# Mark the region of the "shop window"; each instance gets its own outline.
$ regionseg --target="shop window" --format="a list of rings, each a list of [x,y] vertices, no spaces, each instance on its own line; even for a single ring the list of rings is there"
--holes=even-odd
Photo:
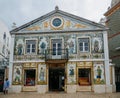
[[[90,48],[89,43],[90,45],[89,40],[89,38],[80,38],[78,39],[78,43],[79,51],[82,52],[89,52],[90,51],[89,46]]]
[[[78,84],[81,85],[90,85],[91,83],[91,69],[89,68],[84,68],[86,69],[80,68],[82,69],[78,69]]]
[[[26,40],[26,53],[29,54],[35,54],[36,52],[36,40]]]
[[[35,81],[36,73],[35,75],[36,71],[37,70],[32,69],[28,69],[30,70],[25,70],[24,79],[24,85],[27,86],[35,86]]]

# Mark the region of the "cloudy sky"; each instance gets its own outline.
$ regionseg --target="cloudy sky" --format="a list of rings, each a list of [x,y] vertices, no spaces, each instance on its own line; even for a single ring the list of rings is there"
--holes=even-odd
[[[20,26],[37,18],[54,10],[54,9],[56,5],[60,8],[59,9],[72,14],[88,19],[95,22],[99,22],[100,18],[104,17],[103,15],[107,10],[111,3],[111,0],[0,0],[0,20],[4,21],[5,23],[9,28],[11,30],[12,23],[14,22],[18,25],[16,26]]]

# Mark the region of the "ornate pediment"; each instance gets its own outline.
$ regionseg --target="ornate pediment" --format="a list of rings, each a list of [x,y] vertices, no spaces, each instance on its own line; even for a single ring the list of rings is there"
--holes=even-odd
[[[48,32],[52,31],[51,32],[56,30],[63,31],[71,31],[75,30],[73,31],[86,30],[92,30],[101,29],[105,29],[105,27],[104,26],[93,22],[77,16],[58,10],[56,10],[54,11],[49,13],[41,17],[30,22],[26,24],[11,31],[12,32],[28,32],[26,31],[30,32],[29,31],[33,32],[34,31],[43,32],[47,32],[50,31]]]
[[[96,27],[93,27],[82,22],[74,20],[69,19],[69,17],[67,18],[64,17],[59,15],[60,16],[56,15],[54,16],[53,16],[49,18],[44,21],[41,22],[41,21],[28,27],[23,29],[22,31],[40,31],[55,30],[74,30],[79,29],[77,30],[82,29],[80,30],[84,29],[87,29],[94,28]]]

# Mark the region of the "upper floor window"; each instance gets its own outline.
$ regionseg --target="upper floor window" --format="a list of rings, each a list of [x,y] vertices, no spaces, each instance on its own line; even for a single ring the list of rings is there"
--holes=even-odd
[[[26,53],[29,54],[33,54],[31,53],[35,54],[36,52],[36,40],[26,40]]]
[[[62,51],[62,39],[52,39],[52,44],[51,42],[52,46],[52,51],[53,55],[61,55]]]
[[[89,50],[89,46],[90,42],[89,44],[89,38],[80,38],[78,39],[78,43],[79,51],[82,52],[89,52],[90,48]]]

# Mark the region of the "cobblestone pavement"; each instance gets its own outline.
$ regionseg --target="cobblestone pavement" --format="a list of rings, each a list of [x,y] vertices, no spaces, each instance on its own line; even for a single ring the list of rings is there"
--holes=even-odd
[[[23,92],[21,93],[20,93],[16,94],[18,93],[12,94],[14,93],[10,93],[6,95],[5,95],[2,93],[0,93],[0,98],[120,98],[120,93],[116,93],[102,94],[97,94],[89,92],[81,92],[72,94],[62,93],[51,93],[41,94],[34,92]]]

